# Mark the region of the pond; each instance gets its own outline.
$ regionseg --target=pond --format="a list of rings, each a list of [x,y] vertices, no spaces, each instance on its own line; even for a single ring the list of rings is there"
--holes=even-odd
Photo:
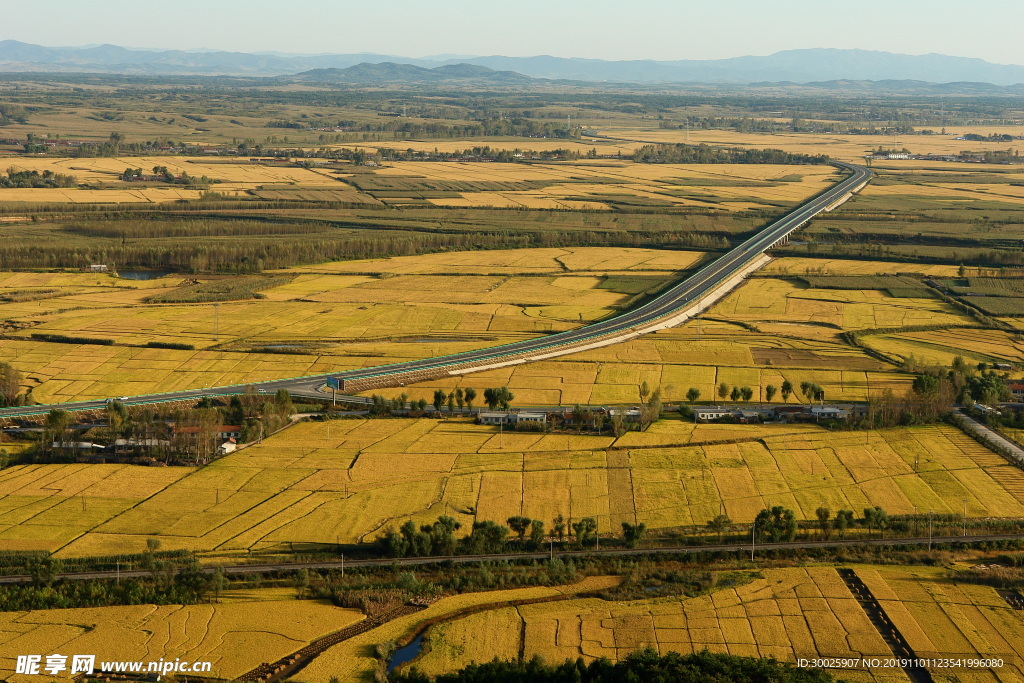
[[[422,633],[408,644],[396,650],[389,659],[387,669],[389,673],[393,672],[396,668],[416,658],[420,653],[423,644],[424,634]]]
[[[138,280],[150,280],[162,278],[172,273],[169,271],[143,270],[137,270],[133,271],[118,271],[118,277],[123,279]]]

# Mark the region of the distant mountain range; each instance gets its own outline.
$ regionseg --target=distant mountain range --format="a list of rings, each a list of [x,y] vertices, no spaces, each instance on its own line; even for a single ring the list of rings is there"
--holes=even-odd
[[[972,82],[1003,86],[1024,83],[1024,66],[995,64],[979,59],[947,56],[942,54],[906,55],[875,51],[836,49],[785,50],[768,56],[749,56],[726,59],[663,61],[643,60],[613,61],[545,56],[523,57],[487,56],[483,57],[441,56],[425,59],[373,54],[299,55],[210,51],[138,50],[109,45],[52,48],[10,40],[0,41],[0,72],[80,72],[158,75],[284,76],[301,73],[300,79],[356,83],[360,70],[328,77],[322,70],[342,70],[361,65],[388,65],[384,71],[364,70],[365,78],[376,79],[392,74],[388,79],[409,76],[428,82],[467,77],[516,83],[516,75],[538,78],[596,82],[643,83],[722,83],[864,81],[921,81],[931,83]],[[485,67],[493,72],[439,71],[438,67],[454,66]],[[399,69],[407,66],[419,67],[432,73]]]
[[[314,69],[296,74],[290,78],[298,82],[365,84],[369,85],[405,83],[426,84],[450,82],[475,83],[495,85],[521,85],[531,83],[538,80],[519,73],[508,71],[497,71],[483,66],[461,63],[429,68],[414,65],[385,62],[381,63],[363,63],[342,69],[338,68],[326,68]]]

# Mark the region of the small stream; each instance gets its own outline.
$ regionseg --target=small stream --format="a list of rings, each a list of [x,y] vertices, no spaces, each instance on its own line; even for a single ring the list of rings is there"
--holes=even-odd
[[[387,668],[388,673],[392,672],[398,667],[412,660],[419,655],[422,649],[424,637],[424,633],[420,633],[408,644],[396,650],[392,655],[388,661]]]

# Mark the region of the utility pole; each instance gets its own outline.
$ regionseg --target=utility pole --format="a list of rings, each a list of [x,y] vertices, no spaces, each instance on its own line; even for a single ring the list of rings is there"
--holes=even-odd
[[[118,586],[119,584],[119,561],[117,561],[116,564],[116,582]]]
[[[751,561],[754,561],[755,549],[755,543],[756,521],[756,517],[752,524],[751,547]]]

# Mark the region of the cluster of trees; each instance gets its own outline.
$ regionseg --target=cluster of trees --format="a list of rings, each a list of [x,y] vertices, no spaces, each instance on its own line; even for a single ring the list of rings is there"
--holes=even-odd
[[[869,425],[880,427],[931,423],[946,418],[955,403],[970,405],[974,403],[990,404],[1010,400],[1011,394],[1001,375],[984,363],[970,364],[961,356],[955,356],[950,367],[919,363],[912,355],[901,364],[904,371],[916,373],[911,390],[905,397],[896,397],[891,390],[886,390],[869,401],[866,420]]]
[[[147,176],[141,168],[127,168],[121,175],[121,179],[126,181],[157,180],[167,183],[185,185],[207,185],[221,181],[202,175],[197,177],[189,175],[186,171],[182,171],[180,175],[176,175],[163,165],[157,165],[152,168],[152,174]]]
[[[9,168],[6,177],[0,175],[0,188],[67,188],[76,186],[77,182],[76,178],[71,175],[54,173],[50,170],[45,170],[41,173],[35,170],[17,171],[13,168]]]
[[[672,144],[645,145],[635,151],[632,158],[634,162],[647,163],[695,164],[824,164],[829,162],[829,155],[818,155],[796,154],[774,149],[721,148],[704,144],[692,145],[678,143]]]
[[[27,395],[20,392],[23,379],[22,373],[7,362],[0,362],[0,407],[7,407],[19,405],[24,405]]]
[[[1011,142],[1015,139],[1014,136],[1007,134],[996,134],[984,135],[973,133],[968,133],[961,136],[963,139],[971,141],[994,142]]]
[[[853,511],[844,509],[838,510],[834,515],[829,507],[822,505],[817,508],[815,512],[822,539],[829,540],[834,531],[842,540],[848,530],[858,525],[868,530],[869,539],[875,529],[884,536],[884,531],[892,526],[891,520],[887,512],[881,507],[866,507],[863,511],[863,518],[856,519]],[[790,509],[780,505],[763,509],[756,515],[753,527],[754,535],[758,542],[766,543],[787,542],[795,540],[799,527],[795,513]],[[717,534],[720,542],[725,534],[733,527],[733,522],[727,515],[721,514],[707,522],[707,527],[710,532]]]
[[[452,517],[444,515],[431,524],[417,526],[412,520],[406,522],[397,530],[390,528],[376,539],[379,552],[389,557],[448,556],[458,554],[496,554],[511,550],[532,551],[542,549],[547,542],[571,543],[578,548],[592,547],[598,544],[598,523],[593,517],[585,517],[574,522],[559,515],[552,520],[550,531],[546,529],[544,521],[519,515],[509,517],[504,525],[489,520],[474,522],[469,534],[457,539],[454,533],[460,529],[462,524]],[[629,548],[637,547],[646,535],[647,528],[644,523],[632,524],[624,522],[622,526],[622,542]]]
[[[587,663],[581,658],[549,665],[538,656],[528,661],[494,661],[482,664],[474,663],[459,671],[430,678],[412,666],[408,672],[402,671],[389,674],[388,680],[398,683],[508,683],[523,681],[538,683],[712,683],[728,681],[732,683],[829,683],[835,679],[825,669],[799,668],[792,664],[779,662],[772,658],[754,658],[703,651],[686,656],[672,651],[661,657],[652,647],[631,654],[615,664],[604,658]]]

